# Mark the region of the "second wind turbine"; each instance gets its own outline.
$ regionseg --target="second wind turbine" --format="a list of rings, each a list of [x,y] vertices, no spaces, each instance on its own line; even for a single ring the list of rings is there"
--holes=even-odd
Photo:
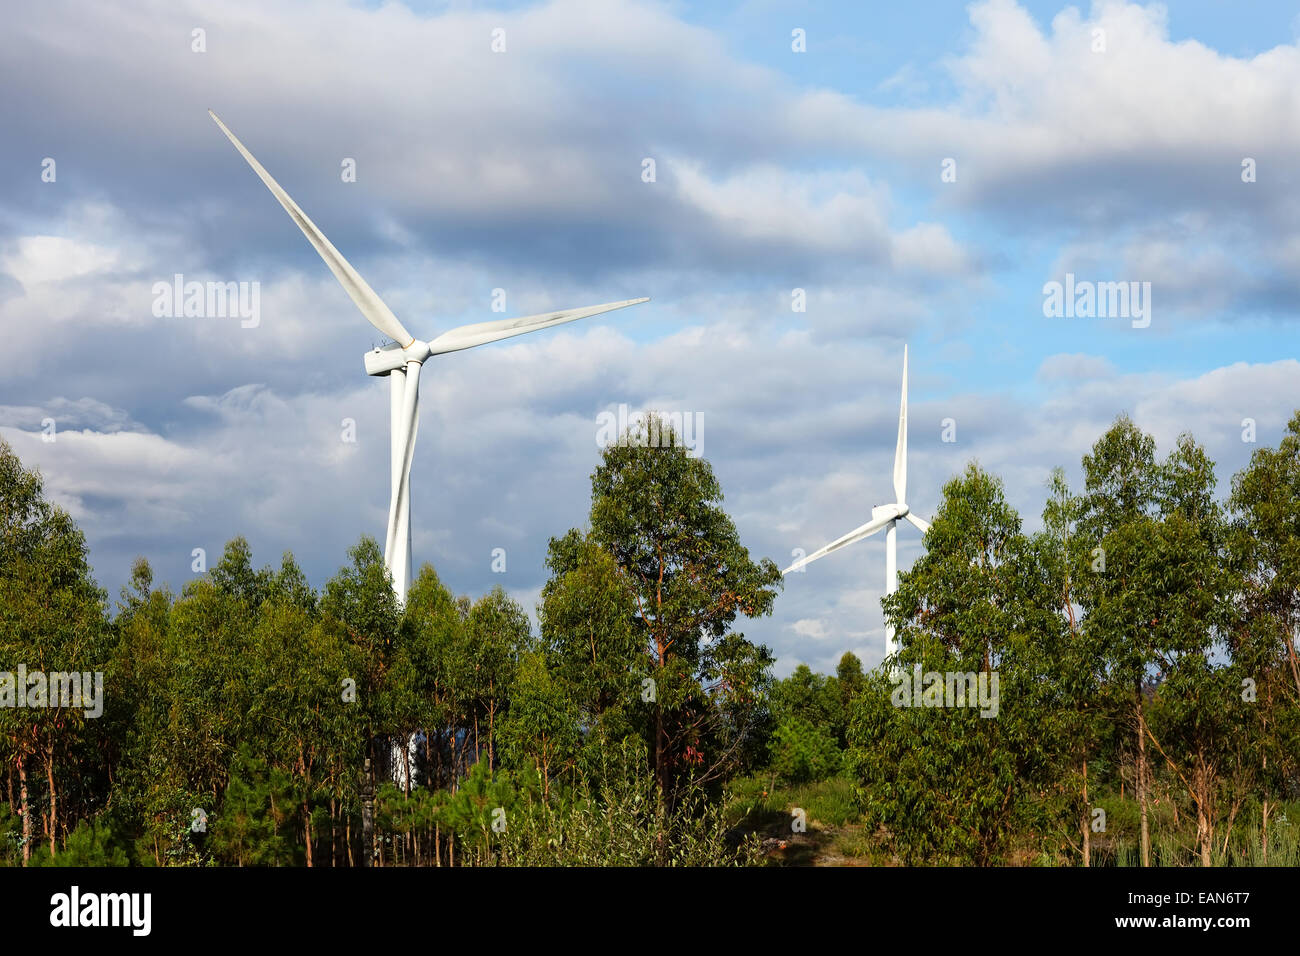
[[[801,558],[781,573],[786,575],[824,556],[885,529],[886,542],[885,594],[893,594],[897,589],[897,523],[904,518],[924,534],[930,529],[929,523],[914,513],[906,502],[907,472],[907,409],[908,353],[905,345],[899,423],[893,475],[893,485],[896,499],[894,503],[873,507],[871,520],[812,554]],[[896,652],[895,629],[887,622],[885,634],[885,657],[888,658]]]
[[[400,604],[405,602],[411,579],[410,474],[418,422],[418,389],[422,363],[431,356],[457,351],[644,302],[649,298],[639,298],[582,308],[461,326],[426,342],[411,335],[381,299],[211,109],[209,114],[306,236],[366,319],[393,342],[363,356],[367,375],[391,377],[390,439],[392,482],[384,560]]]

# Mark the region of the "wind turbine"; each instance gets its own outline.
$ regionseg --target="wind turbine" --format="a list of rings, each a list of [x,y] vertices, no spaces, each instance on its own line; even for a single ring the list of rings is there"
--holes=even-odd
[[[211,109],[209,114],[306,236],[366,319],[393,342],[364,354],[367,375],[390,377],[391,493],[384,562],[390,572],[398,601],[404,603],[409,588],[411,571],[410,514],[410,474],[418,423],[418,388],[422,363],[432,356],[457,351],[645,302],[646,297],[518,318],[471,324],[455,328],[427,342],[413,337],[380,298]]]
[[[896,499],[894,503],[873,507],[871,520],[812,554],[800,559],[783,571],[784,576],[822,557],[885,529],[886,540],[885,593],[891,594],[897,591],[897,523],[904,518],[925,534],[931,525],[912,511],[906,501],[907,471],[907,404],[908,354],[905,344],[899,424],[893,475],[893,483]],[[886,623],[885,654],[886,658],[896,653],[895,629]]]

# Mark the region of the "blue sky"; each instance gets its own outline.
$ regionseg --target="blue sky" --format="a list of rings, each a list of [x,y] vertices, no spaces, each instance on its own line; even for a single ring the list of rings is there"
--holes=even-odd
[[[1080,457],[1116,415],[1126,411],[1165,448],[1190,430],[1219,464],[1221,491],[1258,445],[1241,440],[1243,418],[1257,421],[1258,443],[1274,443],[1299,403],[1294,335],[1300,294],[1300,55],[1294,6],[1130,3],[702,4],[580,0],[490,5],[139,1],[108,12],[56,0],[13,13],[0,43],[0,83],[23,92],[0,104],[0,431],[85,529],[98,579],[115,596],[138,553],[176,590],[189,578],[193,547],[215,556],[231,535],[247,535],[261,564],[291,549],[319,586],[363,532],[382,537],[388,498],[387,384],[364,377],[360,355],[378,340],[287,217],[206,116],[213,107],[418,336],[489,318],[492,289],[505,288],[510,315],[650,295],[651,304],[427,364],[413,481],[415,563],[431,561],[454,590],[476,596],[500,582],[531,611],[543,582],[546,539],[585,521],[600,413],[622,404],[702,415],[705,447],[747,546],[782,565],[863,522],[889,496],[902,345],[911,349],[911,504],[932,516],[944,482],[973,459],[1001,476],[1028,529],[1037,526],[1047,473],[1058,464],[1077,480]],[[878,537],[819,562],[789,582],[772,616],[741,627],[776,650],[781,674],[802,660],[827,671],[846,648],[875,664],[882,650],[883,542]],[[151,286],[179,272],[192,279],[260,283],[261,322],[153,316]],[[1043,316],[1043,285],[1070,272],[1083,281],[1151,283],[1151,322]],[[901,566],[921,552],[917,534],[900,531]],[[492,549],[507,549],[507,573],[491,571]],[[341,181],[343,158],[357,160],[357,182]],[[792,289],[806,289],[807,312],[791,311]],[[357,442],[341,441],[343,419],[356,421]],[[791,51],[793,29],[805,30],[807,52]],[[641,180],[643,159],[656,160],[656,182]],[[957,442],[940,441],[946,418],[956,421]],[[490,51],[495,28],[505,29],[506,52]],[[43,159],[56,160],[57,180],[42,182]],[[1256,181],[1242,182],[1243,159],[1255,160]],[[191,49],[193,29],[205,30],[206,52]],[[42,441],[43,420],[57,422],[57,440]]]

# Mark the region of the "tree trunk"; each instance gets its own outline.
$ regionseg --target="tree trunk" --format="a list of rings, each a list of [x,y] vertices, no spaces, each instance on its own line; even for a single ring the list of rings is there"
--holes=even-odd
[[[310,804],[310,785],[304,746],[300,743],[299,766],[304,785],[304,794],[301,807],[304,820],[306,859],[306,866],[309,868],[313,867],[313,851],[312,847],[313,837]]]
[[[374,863],[373,799],[374,789],[371,774],[372,763],[368,760],[364,764],[362,791],[362,867],[372,867]]]
[[[311,815],[309,803],[309,799],[304,797],[302,805],[302,810],[304,815],[306,844],[306,866],[309,868],[313,867],[313,853],[312,849],[313,835],[311,823]]]
[[[1261,825],[1262,843],[1262,862],[1267,865],[1268,855],[1268,828],[1269,806],[1267,797],[1265,797],[1262,804],[1262,821]]]
[[[1197,835],[1202,867],[1212,867],[1212,830],[1205,807],[1202,801],[1198,796],[1197,805]]]
[[[1262,804],[1261,838],[1262,842],[1262,861],[1266,866],[1268,858],[1268,828],[1269,804],[1266,789]],[[1264,780],[1267,787],[1267,752],[1263,756],[1262,767]],[[1270,691],[1269,698],[1270,706],[1272,702]],[[1267,719],[1263,726],[1267,729]]]
[[[1140,678],[1135,688],[1135,700],[1137,724],[1137,739],[1138,749],[1135,786],[1140,807],[1141,849],[1141,866],[1150,867],[1150,841],[1147,799],[1147,758],[1146,753],[1144,711]]]
[[[494,723],[495,701],[495,692],[494,685],[490,685],[490,691],[491,695],[489,705],[489,731],[488,738],[489,760],[489,769],[494,768]]]
[[[331,868],[338,868],[338,863],[337,842],[336,838],[337,832],[336,801],[332,796],[329,802],[330,824],[330,864]]]
[[[1288,653],[1288,658],[1295,683],[1299,692],[1300,690],[1300,666],[1297,662],[1297,654],[1294,642],[1290,634],[1285,638],[1285,642]]]
[[[22,865],[26,866],[31,857],[31,806],[27,805],[27,753],[18,753],[18,804],[22,814]]]
[[[1090,844],[1091,822],[1091,811],[1088,798],[1087,769],[1087,762],[1085,758],[1082,765],[1083,769],[1083,801],[1084,805],[1082,843],[1082,864],[1085,868],[1090,867]]]
[[[56,787],[54,770],[55,756],[55,740],[51,737],[46,752],[46,766],[49,791],[49,829],[48,833],[51,858],[55,857],[56,849],[57,817],[57,808]]]
[[[1202,756],[1198,756],[1193,774],[1193,783],[1196,789],[1194,796],[1197,814],[1197,835],[1202,867],[1209,867],[1213,865],[1212,855],[1213,845],[1213,793],[1215,782],[1214,768]],[[1228,825],[1230,831],[1232,823],[1231,816]]]

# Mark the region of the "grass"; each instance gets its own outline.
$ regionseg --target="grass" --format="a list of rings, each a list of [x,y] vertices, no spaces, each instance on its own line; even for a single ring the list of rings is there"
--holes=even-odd
[[[728,821],[739,832],[756,834],[763,839],[769,865],[803,866],[818,865],[875,865],[889,862],[863,828],[853,803],[852,782],[844,777],[834,777],[821,781],[793,784],[768,776],[751,776],[734,781],[729,790],[727,807]],[[795,810],[802,810],[805,829],[800,833],[793,828]]]
[[[897,863],[874,835],[866,831],[854,806],[851,781],[846,776],[795,785],[767,775],[755,775],[732,781],[726,805],[727,821],[737,835],[755,834],[763,841],[769,866],[891,865]],[[1268,858],[1265,862],[1258,810],[1240,813],[1225,848],[1222,828],[1215,834],[1214,866],[1259,866],[1300,867],[1300,802],[1280,803],[1270,815]],[[1140,812],[1136,801],[1114,794],[1098,798],[1096,804],[1106,811],[1106,831],[1092,834],[1092,865],[1096,867],[1140,867]],[[1177,817],[1167,800],[1149,806],[1152,866],[1189,867],[1201,865],[1193,823],[1186,811]],[[1077,865],[1077,855],[1068,860],[1026,848],[1012,857],[1012,865]],[[800,833],[792,829],[793,810],[803,810],[806,829]]]
[[[1212,861],[1213,866],[1282,867],[1300,867],[1300,802],[1280,804],[1276,813],[1270,813],[1268,854],[1266,858],[1257,812],[1247,821],[1238,820],[1226,842],[1221,827],[1215,834]],[[1200,866],[1200,858],[1194,832],[1184,815],[1182,829],[1157,825],[1157,820],[1151,820],[1151,865],[1156,866]],[[1094,847],[1093,866],[1140,867],[1140,831],[1134,804],[1132,827],[1126,826],[1111,840],[1102,840]]]
[[[1280,803],[1270,814],[1269,851],[1265,862],[1258,807],[1240,812],[1226,843],[1222,821],[1216,828],[1212,858],[1212,866],[1300,866],[1300,802]],[[1095,804],[1106,811],[1106,830],[1092,835],[1092,865],[1099,867],[1140,867],[1140,811],[1136,801],[1110,794],[1098,797]],[[1168,801],[1156,799],[1148,809],[1152,866],[1175,867],[1201,866],[1193,816],[1185,809],[1176,817]]]

